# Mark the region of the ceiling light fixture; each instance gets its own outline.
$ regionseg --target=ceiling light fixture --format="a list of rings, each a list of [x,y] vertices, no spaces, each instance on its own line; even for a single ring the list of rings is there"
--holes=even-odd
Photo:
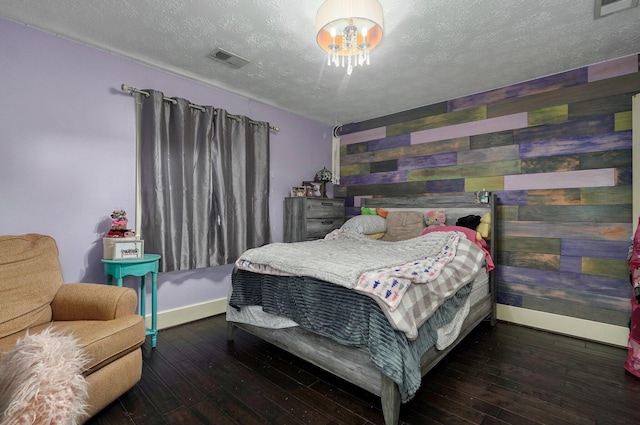
[[[383,37],[384,24],[382,7],[378,0],[326,0],[318,10],[316,18],[317,41],[319,46],[328,53],[327,64],[331,65],[347,67],[347,74],[350,76],[354,67],[370,63],[370,51],[378,45]]]

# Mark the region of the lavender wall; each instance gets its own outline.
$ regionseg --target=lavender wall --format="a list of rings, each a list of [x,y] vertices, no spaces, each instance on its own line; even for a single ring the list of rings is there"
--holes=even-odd
[[[122,83],[136,87],[157,89],[170,96],[183,97],[195,103],[221,107],[233,114],[245,115],[280,127],[280,132],[271,134],[271,227],[274,241],[282,240],[283,197],[288,195],[289,187],[314,177],[308,173],[331,163],[331,128],[323,124],[171,74],[18,24],[0,18],[0,234],[44,233],[53,236],[58,244],[65,281],[106,282],[101,264],[102,250],[101,234],[109,228],[108,214],[115,208],[124,208],[128,212],[131,227],[135,227],[135,119],[134,98],[119,89]],[[230,265],[208,269],[161,274],[159,281],[158,308],[160,312],[225,297],[228,289]],[[134,281],[125,281],[125,285],[132,286]]]

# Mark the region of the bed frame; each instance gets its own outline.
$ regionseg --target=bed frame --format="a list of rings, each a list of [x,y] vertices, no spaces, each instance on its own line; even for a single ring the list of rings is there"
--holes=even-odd
[[[374,394],[380,396],[385,425],[394,425],[398,424],[401,402],[400,393],[396,383],[378,370],[370,360],[368,351],[360,348],[344,346],[332,340],[297,327],[281,329],[269,329],[241,323],[228,322],[228,340],[232,342],[238,327],[294,355],[309,362]],[[455,224],[457,218],[469,215],[482,215],[489,210],[495,223],[495,197],[491,195],[489,204],[477,204],[474,192],[454,195],[399,198],[378,198],[364,199],[364,206],[406,209],[414,208],[425,209],[445,209],[447,225]],[[496,296],[494,271],[489,276],[490,291],[488,296],[476,303],[463,323],[460,335],[450,346],[443,350],[431,349],[421,357],[421,372],[423,377],[482,321],[488,319],[493,327],[496,322]],[[496,249],[495,225],[492,225],[490,251],[494,262]]]

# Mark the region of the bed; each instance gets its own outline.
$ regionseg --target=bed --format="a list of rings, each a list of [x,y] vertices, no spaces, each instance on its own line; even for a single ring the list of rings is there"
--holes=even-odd
[[[385,424],[398,424],[401,404],[411,398],[421,383],[422,377],[443,358],[482,321],[496,322],[496,296],[494,274],[487,266],[495,256],[495,226],[491,226],[485,253],[478,254],[477,243],[471,242],[459,232],[435,232],[418,238],[391,242],[378,241],[347,229],[328,236],[326,241],[299,242],[292,244],[271,244],[243,254],[236,264],[227,305],[228,339],[233,342],[238,327],[346,380],[380,397]],[[401,211],[443,211],[446,215],[446,225],[452,225],[468,216],[484,216],[488,211],[495,218],[495,198],[491,196],[488,203],[478,203],[474,192],[454,195],[395,198],[373,198],[363,200],[363,208],[391,212],[387,220]],[[400,261],[392,257],[398,247],[410,256],[418,252],[429,252],[429,266],[423,270],[440,267],[430,284],[408,284],[401,294],[387,290],[375,292],[372,288],[381,282],[381,275],[361,272],[379,261]],[[347,251],[376,252],[383,260],[356,257],[358,261],[349,258],[342,265],[342,243]],[[301,266],[299,258],[293,266],[281,259],[298,256],[310,259]],[[430,307],[412,305],[421,296]],[[355,287],[341,280],[350,281],[352,275],[357,277]],[[407,311],[413,311],[416,317],[406,321]],[[455,253],[450,255],[445,251],[455,245]],[[444,287],[441,293],[435,294],[433,287]],[[334,236],[338,245],[330,245]],[[336,261],[331,267],[326,267],[329,261]],[[313,250],[324,247],[324,253]],[[394,297],[400,298],[394,303],[389,300]],[[447,284],[438,283],[447,278]]]

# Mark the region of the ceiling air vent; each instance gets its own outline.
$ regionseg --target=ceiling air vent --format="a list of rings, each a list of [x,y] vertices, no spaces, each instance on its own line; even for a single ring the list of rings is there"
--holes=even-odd
[[[638,6],[639,0],[595,0],[594,11],[594,19],[598,19],[609,15],[618,12],[634,8]]]
[[[236,68],[239,68],[249,63],[249,61],[236,55],[219,48],[215,49],[210,55],[211,58],[220,61],[224,62]]]

